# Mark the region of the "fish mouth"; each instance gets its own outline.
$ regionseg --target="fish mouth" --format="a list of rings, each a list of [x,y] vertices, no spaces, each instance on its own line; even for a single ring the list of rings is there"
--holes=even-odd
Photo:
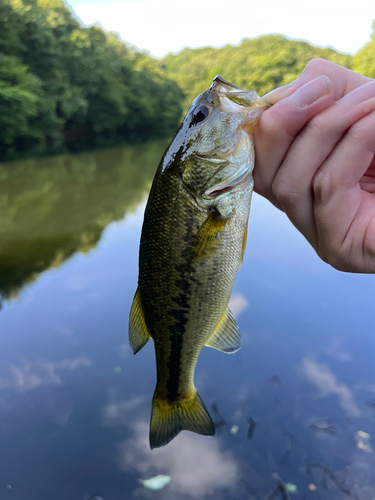
[[[233,109],[237,106],[251,110],[246,117],[247,121],[255,119],[266,109],[272,106],[269,102],[265,101],[262,97],[258,96],[256,92],[247,90],[237,86],[226,80],[220,75],[216,75],[210,88],[218,95],[223,107],[228,109],[228,111]],[[222,102],[224,97],[224,103]]]
[[[238,185],[252,181],[252,170],[247,169],[235,177],[230,179],[223,183],[215,185],[208,189],[204,193],[204,198],[209,199],[214,199],[229,193],[235,189]]]

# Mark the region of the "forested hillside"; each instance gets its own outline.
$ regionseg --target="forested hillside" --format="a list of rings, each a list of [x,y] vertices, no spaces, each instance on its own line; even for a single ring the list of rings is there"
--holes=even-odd
[[[246,39],[238,46],[228,45],[220,49],[207,47],[193,50],[187,48],[176,55],[170,54],[160,61],[160,66],[165,72],[167,76],[175,80],[186,95],[184,105],[185,109],[194,97],[203,91],[210,83],[215,75],[219,73],[226,79],[244,88],[255,90],[258,94],[262,95],[279,86],[287,84],[297,78],[310,59],[318,57],[326,59],[347,67],[352,67],[352,55],[339,53],[329,48],[323,49],[302,41],[291,40],[281,35],[268,35],[252,39]]]
[[[110,135],[119,134],[127,137],[148,138],[158,135],[172,135],[193,99],[210,85],[213,77],[218,73],[228,80],[242,87],[255,90],[262,95],[297,78],[309,60],[316,57],[324,58],[375,78],[375,32],[371,41],[354,56],[340,53],[332,49],[316,47],[306,42],[289,39],[281,35],[269,35],[251,39],[244,39],[239,46],[228,45],[222,48],[185,49],[176,55],[170,54],[161,60],[154,59],[122,41],[114,33],[107,33],[97,26],[83,27],[61,0],[0,0],[0,157],[11,149],[22,149],[40,144],[56,143],[103,134]]]
[[[366,45],[354,56],[338,52],[329,48],[320,48],[303,41],[293,40],[281,35],[269,35],[251,39],[246,39],[238,46],[228,45],[220,49],[208,47],[197,49],[186,48],[176,55],[170,54],[156,64],[163,70],[168,77],[176,81],[185,94],[184,111],[188,108],[192,100],[208,86],[216,74],[220,74],[226,79],[244,88],[255,90],[262,95],[279,86],[289,83],[298,77],[306,65],[311,59],[319,57],[347,67],[367,76],[375,78],[375,22],[374,22],[371,42]]]
[[[136,59],[143,56],[130,46],[123,43],[112,33],[106,33],[98,27],[83,28],[61,0],[0,0],[0,151],[14,147],[22,147],[36,142],[57,141],[98,133],[119,131],[128,134],[149,136],[162,131],[169,133],[177,127],[181,114],[181,92],[177,85],[155,68],[136,68]]]

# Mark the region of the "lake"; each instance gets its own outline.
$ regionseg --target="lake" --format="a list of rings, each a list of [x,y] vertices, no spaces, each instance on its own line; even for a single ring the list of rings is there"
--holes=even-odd
[[[287,486],[291,499],[345,499],[372,500],[375,496],[375,370],[374,275],[343,274],[324,264],[282,213],[256,194],[252,202],[246,256],[237,276],[230,305],[243,335],[243,348],[232,356],[204,347],[199,358],[195,377],[196,385],[216,425],[216,437],[210,438],[183,432],[164,448],[149,451],[148,439],[150,408],[156,379],[153,342],[133,357],[127,339],[128,315],[137,283],[138,247],[145,204],[152,179],[167,142],[158,142],[79,154],[0,164],[0,500],[122,500],[130,498],[170,500],[287,498],[285,491],[274,491],[278,476]],[[170,476],[170,483],[156,492],[141,482],[159,475]]]

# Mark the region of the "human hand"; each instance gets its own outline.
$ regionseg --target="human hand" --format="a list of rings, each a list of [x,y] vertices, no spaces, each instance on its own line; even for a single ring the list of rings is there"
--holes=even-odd
[[[303,234],[323,260],[339,270],[350,272],[375,273],[375,81],[332,63],[321,59],[313,59],[307,66],[299,78],[291,84],[271,92],[264,98],[275,105],[262,114],[254,135],[256,158],[254,173],[255,191],[270,200],[275,206],[284,211],[296,228]]]

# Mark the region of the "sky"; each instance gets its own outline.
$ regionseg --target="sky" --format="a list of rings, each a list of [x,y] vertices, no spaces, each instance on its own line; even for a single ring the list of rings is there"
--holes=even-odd
[[[123,40],[148,51],[155,57],[162,57],[169,52],[177,52],[187,46],[194,48],[207,45],[218,47],[228,44],[238,44],[244,38],[250,38],[269,33],[281,33],[291,38],[306,40],[315,45],[332,47],[343,52],[355,53],[370,40],[371,26],[375,16],[375,0],[359,0],[349,2],[345,0],[304,0],[262,0],[172,0],[68,0],[68,4],[84,24],[89,25],[99,23],[105,30],[118,32]]]

